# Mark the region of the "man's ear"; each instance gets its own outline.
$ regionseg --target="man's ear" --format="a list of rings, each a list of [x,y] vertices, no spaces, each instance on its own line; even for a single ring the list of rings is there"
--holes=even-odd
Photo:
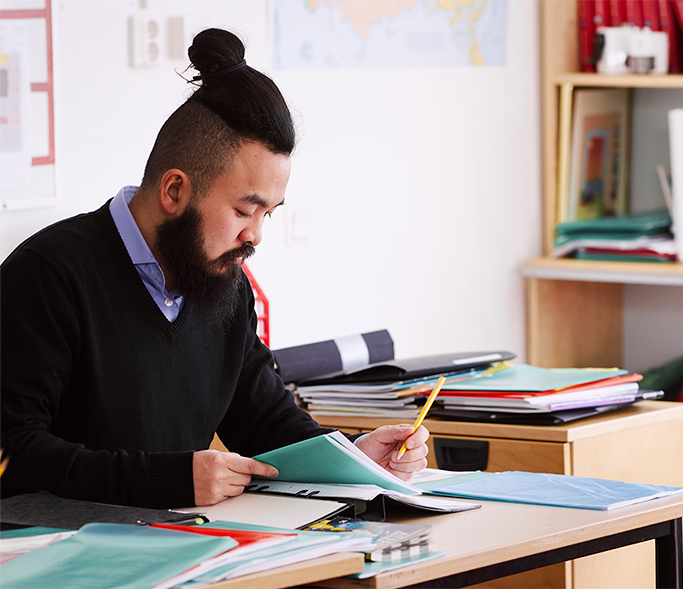
[[[192,192],[190,180],[186,173],[179,169],[170,169],[164,173],[159,184],[159,201],[162,208],[166,214],[173,216],[181,213],[190,200]]]

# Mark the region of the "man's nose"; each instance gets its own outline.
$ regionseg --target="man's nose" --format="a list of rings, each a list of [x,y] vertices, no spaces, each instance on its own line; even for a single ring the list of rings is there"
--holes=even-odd
[[[261,242],[262,236],[262,230],[263,220],[255,220],[244,227],[239,236],[240,241],[244,243],[248,243],[255,247]]]

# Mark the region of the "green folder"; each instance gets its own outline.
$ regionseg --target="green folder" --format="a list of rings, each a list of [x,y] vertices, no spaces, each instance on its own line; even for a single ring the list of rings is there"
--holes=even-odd
[[[555,368],[551,369],[532,366],[525,364],[519,364],[465,380],[444,384],[443,390],[457,390],[461,391],[472,390],[498,391],[505,392],[539,392],[564,388],[628,374],[626,370],[610,368]]]
[[[635,213],[628,215],[624,215],[586,220],[569,221],[556,225],[556,232],[557,236],[571,236],[576,239],[579,235],[584,238],[607,234],[613,239],[615,234],[626,235],[630,238],[645,235],[653,235],[667,232],[672,224],[671,215],[667,209]]]
[[[256,460],[272,465],[278,469],[279,473],[275,480],[302,483],[373,484],[385,489],[411,495],[421,494],[419,489],[403,481],[376,464],[352,444],[339,431],[305,440],[252,457]]]
[[[106,589],[114,587],[128,589],[147,588],[152,587],[236,546],[237,542],[229,537],[214,537],[137,525],[123,524],[92,523],[84,526],[73,536],[44,548],[30,551],[2,565],[0,572],[3,589]]]

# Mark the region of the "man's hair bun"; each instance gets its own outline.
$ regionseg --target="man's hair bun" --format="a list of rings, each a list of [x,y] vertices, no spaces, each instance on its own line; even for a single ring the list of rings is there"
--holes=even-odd
[[[228,126],[244,139],[261,142],[276,154],[291,154],[295,145],[295,131],[290,111],[281,93],[271,78],[247,65],[245,59],[245,48],[243,42],[233,33],[219,29],[208,29],[197,34],[188,50],[188,55],[193,66],[200,73],[195,78],[199,83],[199,87],[188,100],[200,102],[222,118]]]
[[[205,81],[210,80],[219,72],[241,63],[245,56],[245,48],[243,42],[233,33],[219,29],[208,29],[199,33],[194,39],[188,50],[188,55],[193,66],[199,73],[199,78]]]

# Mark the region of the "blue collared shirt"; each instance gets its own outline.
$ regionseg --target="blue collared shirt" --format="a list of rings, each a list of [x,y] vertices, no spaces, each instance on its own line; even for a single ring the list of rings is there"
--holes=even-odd
[[[125,186],[118,193],[111,202],[109,208],[115,224],[130,257],[141,279],[155,302],[169,321],[173,322],[178,316],[184,304],[184,297],[175,291],[168,292],[165,287],[165,278],[161,268],[144,239],[129,209],[128,205],[139,187],[133,186]]]

